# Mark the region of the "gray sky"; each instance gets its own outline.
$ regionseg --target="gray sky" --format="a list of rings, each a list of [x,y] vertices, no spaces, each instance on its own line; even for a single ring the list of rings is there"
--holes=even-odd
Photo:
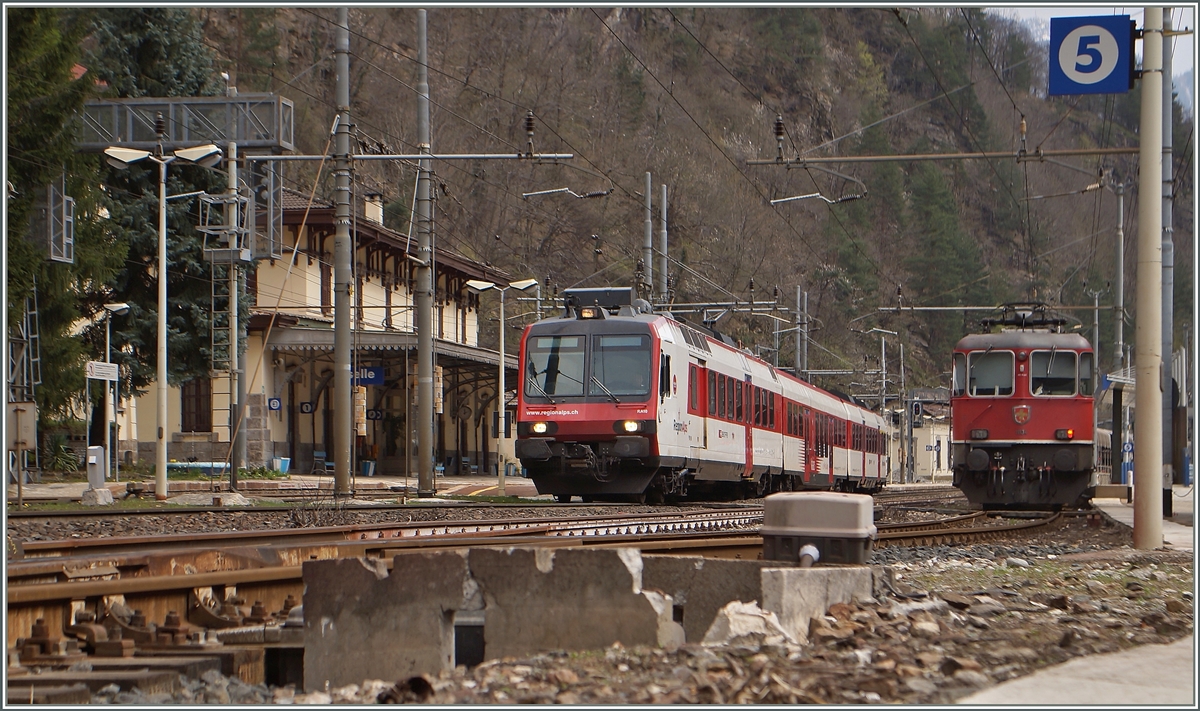
[[[1014,7],[990,8],[986,11],[1009,17],[1030,20],[1041,30],[1041,39],[1049,40],[1049,19],[1055,17],[1113,15],[1129,14],[1140,25],[1143,12],[1143,7],[1090,7],[1073,6],[1069,7]],[[1170,38],[1174,48],[1172,69],[1175,76],[1185,73],[1193,67],[1193,46],[1195,35]],[[1195,15],[1191,7],[1175,8],[1172,14],[1174,28],[1195,29]]]

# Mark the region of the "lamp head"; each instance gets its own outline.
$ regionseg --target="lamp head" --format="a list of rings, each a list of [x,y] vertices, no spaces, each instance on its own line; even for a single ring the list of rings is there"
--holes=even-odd
[[[496,288],[495,284],[491,282],[479,280],[468,280],[465,284],[471,293],[478,293]]]
[[[103,152],[106,157],[106,162],[111,166],[118,169],[128,169],[132,164],[145,159],[152,154],[148,151],[116,147],[108,147]]]
[[[128,304],[123,302],[118,303],[109,303],[104,305],[104,309],[111,315],[123,315],[129,312],[130,308]]]
[[[223,150],[214,144],[206,144],[201,146],[176,150],[174,153],[176,157],[203,167],[213,167],[220,161],[223,156]]]
[[[522,291],[528,290],[538,284],[538,279],[529,278],[517,281],[510,282],[509,287]]]

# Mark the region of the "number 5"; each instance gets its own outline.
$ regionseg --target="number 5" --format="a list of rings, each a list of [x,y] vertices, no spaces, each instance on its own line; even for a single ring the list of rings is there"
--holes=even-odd
[[[1076,71],[1088,73],[1097,71],[1100,67],[1102,62],[1102,56],[1100,50],[1092,45],[1100,45],[1100,35],[1080,36],[1078,47],[1075,67]],[[1080,62],[1079,60],[1085,57],[1089,60],[1086,62]]]

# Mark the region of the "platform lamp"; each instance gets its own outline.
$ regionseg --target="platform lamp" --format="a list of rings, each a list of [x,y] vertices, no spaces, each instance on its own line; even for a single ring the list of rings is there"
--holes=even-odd
[[[538,280],[530,278],[512,282],[503,287],[495,283],[481,280],[469,280],[465,283],[469,291],[476,294],[493,289],[500,292],[498,368],[497,407],[498,416],[496,445],[498,480],[498,496],[505,496],[505,479],[504,466],[501,460],[501,446],[504,430],[505,404],[504,400],[505,386],[505,318],[504,313],[505,293],[509,288],[525,291],[539,284]]]
[[[112,440],[111,431],[119,394],[119,376],[108,388],[108,394],[111,398],[111,405],[106,407],[105,422],[106,426],[105,435],[105,479],[109,477],[109,461],[116,462],[115,470],[118,474],[115,480],[119,482],[119,460],[112,455]],[[110,324],[112,316],[128,314],[130,308],[128,303],[108,303],[104,305],[105,315],[105,341],[106,345],[105,362],[111,364],[111,333]]]
[[[163,116],[159,112],[155,123],[157,142],[154,152],[120,147],[110,147],[103,150],[108,164],[118,169],[127,169],[133,164],[147,159],[159,164],[159,176],[158,296],[157,381],[157,419],[155,499],[163,500],[167,499],[167,454],[166,439],[168,426],[167,419],[167,248],[167,165],[176,159],[206,167],[213,167],[223,156],[222,150],[213,144],[175,150],[173,154],[164,153],[163,146],[166,131]]]

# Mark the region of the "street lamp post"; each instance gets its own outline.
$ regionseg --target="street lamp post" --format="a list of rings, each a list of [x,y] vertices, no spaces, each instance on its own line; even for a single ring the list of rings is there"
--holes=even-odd
[[[156,119],[157,145],[154,152],[117,147],[105,148],[104,153],[109,164],[119,169],[128,169],[130,165],[145,159],[151,160],[159,165],[159,202],[157,350],[157,384],[155,499],[163,501],[167,498],[167,377],[167,210],[167,165],[177,158],[206,167],[214,166],[222,157],[222,149],[212,144],[176,150],[172,156],[164,154],[165,121],[160,112]]]
[[[117,474],[114,480],[119,481],[119,460],[113,456],[111,431],[117,405],[117,401],[119,394],[119,377],[108,390],[110,404],[106,407],[105,422],[105,478],[109,478],[109,461],[115,462],[115,470]],[[105,313],[105,328],[106,340],[105,363],[111,363],[111,334],[110,324],[112,315],[123,315],[129,312],[129,307],[127,303],[109,303],[104,305]]]
[[[509,283],[508,287],[501,287],[494,283],[480,280],[467,280],[466,285],[471,292],[478,293],[492,289],[499,291],[500,297],[499,328],[497,406],[497,415],[496,459],[498,474],[498,496],[505,496],[505,481],[504,464],[501,459],[501,443],[504,435],[505,411],[505,320],[504,312],[505,292],[512,287],[522,292],[539,284],[537,279],[525,279]]]

